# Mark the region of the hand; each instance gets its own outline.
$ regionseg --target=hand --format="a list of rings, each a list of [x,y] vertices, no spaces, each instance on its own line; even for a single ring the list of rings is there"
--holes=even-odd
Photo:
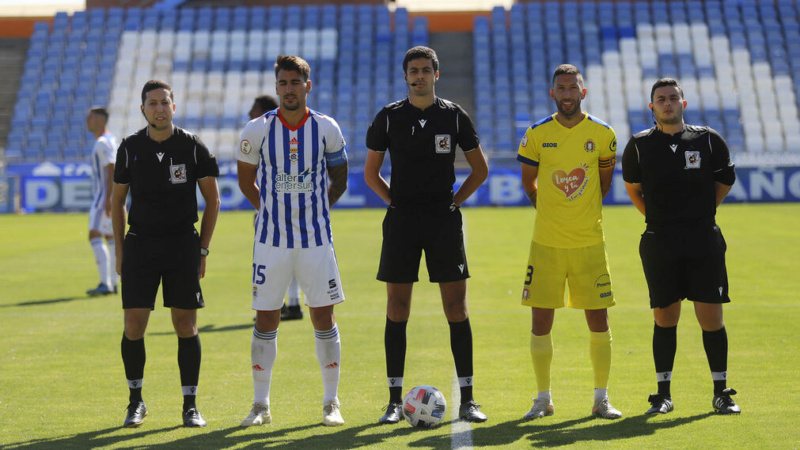
[[[206,263],[207,257],[205,256],[201,256],[200,263],[200,273],[199,275],[200,279],[204,278],[206,269]]]

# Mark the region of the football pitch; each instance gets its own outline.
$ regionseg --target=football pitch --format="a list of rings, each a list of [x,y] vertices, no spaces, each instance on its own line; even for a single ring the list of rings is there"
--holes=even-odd
[[[664,416],[646,417],[647,397],[655,388],[651,343],[653,322],[637,248],[645,219],[631,206],[606,207],[604,224],[617,306],[610,310],[613,339],[613,357],[609,394],[613,405],[625,414],[620,421],[591,419],[592,383],[588,332],[581,310],[558,310],[555,321],[552,389],[556,415],[530,422],[522,420],[536,391],[529,351],[530,311],[519,305],[535,211],[531,208],[464,208],[470,274],[468,293],[474,342],[475,398],[489,418],[487,423],[466,425],[451,417],[457,406],[453,386],[454,371],[447,328],[437,286],[429,284],[423,263],[408,326],[405,390],[424,383],[438,387],[449,401],[446,419],[434,430],[413,429],[404,422],[390,427],[376,425],[388,400],[384,360],[385,286],[376,280],[383,210],[335,210],[331,216],[346,302],[335,308],[342,341],[340,396],[345,426],[332,429],[321,425],[322,386],[314,350],[314,335],[309,319],[281,323],[271,394],[273,424],[245,429],[238,427],[253,403],[250,361],[252,212],[221,213],[202,285],[207,306],[198,315],[203,354],[197,407],[210,425],[200,430],[181,427],[181,392],[177,364],[177,339],[160,298],[149,322],[143,396],[150,412],[141,428],[122,429],[128,392],[119,350],[123,326],[120,296],[87,298],[84,292],[98,283],[92,253],[87,241],[87,214],[0,215],[0,449],[103,448],[113,449],[236,448],[455,448],[463,445],[484,448],[571,447],[642,448],[799,448],[800,379],[798,375],[800,316],[800,204],[722,204],[717,217],[728,244],[727,258],[732,302],[724,308],[729,340],[729,385],[740,393],[734,398],[744,411],[738,417],[712,414],[712,386],[699,328],[690,304],[685,303],[672,384],[675,411]]]

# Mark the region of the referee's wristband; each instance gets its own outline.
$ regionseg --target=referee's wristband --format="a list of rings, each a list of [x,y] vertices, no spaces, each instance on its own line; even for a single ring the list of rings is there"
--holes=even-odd
[[[208,256],[209,252],[209,250],[210,249],[201,247],[200,249],[200,253],[201,257],[205,257]]]

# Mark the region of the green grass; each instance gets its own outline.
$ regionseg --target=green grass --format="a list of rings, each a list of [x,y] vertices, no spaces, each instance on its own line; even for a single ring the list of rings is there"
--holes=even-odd
[[[274,424],[243,430],[238,425],[251,405],[250,342],[253,314],[250,307],[252,213],[244,212],[221,214],[203,286],[207,307],[199,313],[203,354],[198,407],[210,424],[202,430],[179,427],[181,398],[176,359],[177,344],[167,310],[159,305],[153,313],[148,328],[144,396],[151,414],[139,429],[120,429],[128,396],[119,348],[123,328],[119,297],[89,298],[82,293],[97,281],[86,233],[87,215],[0,215],[0,448],[438,448],[451,448],[451,419],[435,430],[416,430],[405,425],[375,426],[387,399],[383,351],[385,288],[376,278],[383,210],[336,210],[333,215],[336,246],[347,302],[335,308],[344,346],[340,390],[345,427],[331,429],[321,426],[321,386],[309,319],[281,324],[271,398]],[[800,379],[797,375],[800,275],[800,204],[776,205],[724,205],[717,216],[728,243],[728,266],[733,302],[724,309],[730,344],[729,384],[740,392],[736,399],[743,409],[742,416],[726,417],[711,414],[711,381],[699,330],[690,304],[685,305],[673,382],[676,410],[665,417],[645,418],[647,396],[655,387],[651,349],[652,318],[637,250],[644,219],[631,207],[610,207],[605,209],[605,228],[617,304],[611,311],[614,346],[610,393],[613,404],[626,415],[620,421],[591,420],[592,377],[588,352],[588,333],[581,311],[558,310],[554,330],[553,393],[557,415],[535,422],[520,421],[536,391],[528,349],[530,314],[519,302],[535,211],[530,208],[465,208],[470,265],[469,300],[474,339],[476,397],[490,421],[472,426],[473,446],[490,448],[569,447],[664,448],[796,448],[800,443],[796,422],[800,414]],[[405,378],[406,389],[421,383],[438,386],[451,401],[453,370],[448,333],[436,285],[429,284],[423,268],[414,295]]]

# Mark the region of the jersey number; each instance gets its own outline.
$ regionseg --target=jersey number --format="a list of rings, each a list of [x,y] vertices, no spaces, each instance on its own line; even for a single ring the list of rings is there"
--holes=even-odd
[[[261,285],[265,283],[265,276],[264,272],[267,266],[263,265],[259,265],[253,264],[253,283]]]
[[[530,264],[527,268],[526,276],[524,285],[530,285],[532,281],[533,268]]]

